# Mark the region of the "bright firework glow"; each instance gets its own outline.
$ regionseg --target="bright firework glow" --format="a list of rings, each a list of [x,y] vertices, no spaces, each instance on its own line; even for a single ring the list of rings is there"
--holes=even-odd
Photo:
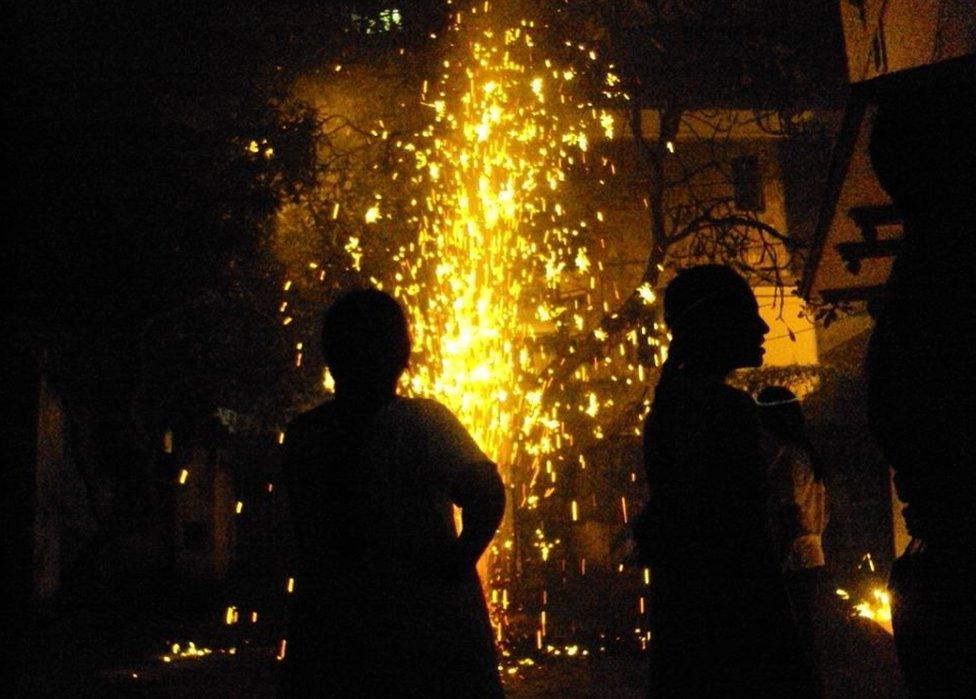
[[[416,188],[416,241],[397,251],[395,279],[388,287],[407,309],[416,345],[404,386],[406,393],[436,397],[450,407],[501,469],[517,508],[533,509],[555,493],[561,467],[578,468],[566,448],[605,437],[596,415],[614,401],[590,389],[582,400],[561,393],[563,385],[552,386],[551,356],[543,337],[562,332],[582,337],[603,331],[593,324],[606,311],[606,300],[595,296],[601,266],[589,246],[599,244],[604,215],[595,209],[582,210],[571,194],[572,178],[600,172],[602,185],[613,173],[612,161],[592,155],[592,143],[612,136],[614,117],[579,95],[581,74],[599,74],[598,83],[608,98],[617,79],[586,46],[562,42],[562,58],[548,57],[542,46],[553,44],[553,36],[531,19],[517,19],[484,3],[456,16],[449,32],[455,52],[443,61],[440,80],[425,83],[420,98],[430,122],[411,141],[399,144],[407,154],[408,181]],[[644,377],[634,355],[640,338],[635,330],[603,364],[582,368],[574,378],[584,381],[597,373],[631,373],[627,386]],[[505,576],[494,576],[511,550],[514,523],[510,519],[501,532],[506,545],[489,548],[487,585],[506,586]],[[531,544],[545,564],[562,542],[540,525]],[[505,608],[492,604],[498,638],[506,624]],[[539,616],[537,641],[547,635],[544,609]],[[645,305],[655,302],[649,287],[642,295]],[[579,421],[585,415],[588,434],[579,434]],[[636,432],[641,415],[634,415],[629,429]],[[578,504],[574,503],[572,521],[581,520]],[[580,559],[577,570],[586,575],[586,560]],[[623,499],[622,524],[627,522],[626,503]]]
[[[857,570],[862,574],[869,573],[868,579],[873,583],[869,594],[865,595],[862,589],[862,598],[852,605],[850,615],[868,619],[876,623],[888,633],[893,635],[891,601],[890,596],[883,584],[879,585],[874,576],[877,571],[872,555],[869,551],[860,560]],[[852,601],[852,594],[845,589],[837,588],[834,593],[840,598],[846,601]]]
[[[408,308],[416,344],[408,391],[437,397],[453,409],[487,453],[505,466],[517,461],[520,455],[543,458],[568,438],[556,410],[543,405],[545,353],[532,349],[537,327],[561,316],[557,292],[568,282],[590,287],[586,220],[571,220],[562,197],[569,167],[586,159],[589,139],[612,123],[609,113],[571,100],[574,68],[539,57],[535,23],[524,18],[510,27],[497,27],[490,16],[480,22],[460,13],[452,26],[463,55],[444,61],[445,73],[420,96],[432,119],[415,144],[405,144],[416,166],[413,181],[426,191],[418,202],[418,242],[397,254],[401,268],[391,292]],[[491,12],[487,3],[471,9],[472,18]]]
[[[508,476],[520,469],[529,488],[518,494],[520,506],[532,505],[533,490],[551,494],[558,479],[557,461],[585,469],[582,454],[566,459],[559,453],[569,445],[600,438],[615,401],[596,384],[644,385],[644,364],[663,360],[659,338],[642,326],[627,332],[610,354],[579,367],[557,381],[553,365],[562,359],[554,349],[555,339],[565,347],[588,340],[607,341],[611,336],[596,323],[622,300],[618,287],[603,289],[604,213],[594,206],[593,188],[604,187],[616,169],[609,157],[594,154],[594,144],[612,137],[615,117],[592,98],[625,99],[611,66],[603,66],[591,47],[555,38],[550,28],[512,13],[510,3],[497,10],[486,1],[457,12],[446,34],[435,41],[447,45],[437,80],[425,80],[416,100],[423,115],[421,128],[395,137],[381,118],[369,134],[395,151],[387,183],[396,182],[395,197],[376,191],[345,201],[327,203],[329,222],[345,211],[332,240],[345,256],[321,250],[308,253],[333,258],[326,266],[315,260],[301,261],[318,281],[337,288],[335,277],[388,289],[406,307],[414,339],[414,354],[402,388],[409,395],[433,396],[448,405]],[[407,226],[410,239],[389,246],[391,220]],[[646,308],[656,304],[654,292],[646,282],[638,293]],[[587,179],[589,207],[571,190]],[[286,281],[280,313],[286,321],[291,279]],[[283,230],[303,215],[292,210],[281,217]],[[569,382],[592,386],[577,396],[565,390]],[[620,431],[635,433],[640,422],[637,414]],[[570,422],[586,423],[588,434],[580,435]],[[327,371],[321,384],[329,391],[333,385]],[[407,210],[402,218],[392,211],[398,206]],[[300,342],[294,361],[300,367]]]

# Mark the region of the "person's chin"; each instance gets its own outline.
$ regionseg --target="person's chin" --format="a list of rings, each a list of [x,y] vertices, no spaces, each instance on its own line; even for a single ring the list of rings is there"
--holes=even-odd
[[[754,352],[750,358],[750,362],[746,366],[753,368],[757,368],[762,366],[764,362],[765,349],[760,347]]]
[[[740,347],[734,365],[737,368],[757,368],[763,366],[765,350],[763,347]]]

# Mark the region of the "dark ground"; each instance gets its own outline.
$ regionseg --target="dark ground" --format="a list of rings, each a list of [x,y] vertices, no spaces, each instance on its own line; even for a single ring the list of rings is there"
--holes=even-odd
[[[150,607],[145,609],[141,617],[122,604],[119,609],[129,609],[124,616],[94,618],[87,614],[65,612],[38,625],[29,652],[26,682],[20,693],[24,696],[241,697],[275,697],[276,650],[270,638],[244,639],[245,624],[227,628],[217,612],[159,618]],[[557,697],[642,697],[644,692],[646,657],[637,653],[594,651],[584,657],[581,652],[572,657],[540,654],[517,654],[505,659],[504,683],[507,696],[515,698]],[[836,615],[827,627],[822,663],[825,669],[827,697],[897,697],[903,695],[891,637],[870,621]],[[175,658],[170,647],[176,642],[185,648],[192,639],[198,647],[212,650],[202,657]]]
[[[218,650],[200,659],[180,659],[167,664],[159,658],[147,657],[120,667],[107,668],[68,686],[51,687],[50,678],[34,683],[30,695],[142,697],[275,697],[275,649],[265,646],[252,647],[244,646],[232,655]],[[570,659],[566,658],[543,660],[530,667],[520,667],[516,675],[505,673],[503,680],[507,697],[516,698],[557,697],[618,697],[629,699],[643,696],[644,663],[642,658],[622,655],[607,655],[598,657]]]

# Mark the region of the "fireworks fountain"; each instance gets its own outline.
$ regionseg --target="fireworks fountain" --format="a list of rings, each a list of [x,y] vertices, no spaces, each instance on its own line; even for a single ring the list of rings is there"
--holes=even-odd
[[[602,440],[611,414],[620,432],[636,433],[644,402],[620,411],[620,394],[646,384],[645,366],[663,359],[659,336],[645,326],[626,333],[610,355],[588,363],[558,381],[555,369],[577,343],[606,337],[598,322],[611,308],[598,277],[606,244],[603,211],[573,194],[574,181],[586,180],[598,188],[613,180],[616,166],[593,146],[614,136],[615,119],[608,106],[625,99],[612,65],[604,64],[593,47],[561,37],[555,27],[512,4],[481,2],[455,12],[443,36],[431,35],[442,56],[435,79],[424,80],[417,98],[423,125],[407,135],[391,135],[391,126],[376,118],[371,137],[390,146],[396,155],[383,190],[326,202],[342,254],[329,266],[320,254],[291,271],[293,277],[310,272],[317,282],[339,289],[336,279],[356,279],[390,291],[408,310],[415,350],[401,389],[407,394],[435,397],[453,410],[483,448],[499,464],[510,493],[511,511],[535,511],[529,542],[517,547],[518,529],[509,517],[484,564],[498,633],[502,640],[510,597],[507,586],[519,565],[513,557],[530,554],[543,563],[554,563],[561,540],[547,530],[545,516],[558,508],[561,519],[578,523],[598,506],[581,507],[578,493],[557,493],[567,469],[586,470],[585,446]],[[299,300],[289,278],[280,307],[283,326],[290,326]],[[533,636],[540,648],[547,633],[546,609],[540,611]],[[627,523],[627,498],[613,496],[619,527]],[[383,231],[405,226],[407,233],[392,247]],[[649,310],[657,300],[647,284],[639,294]],[[570,563],[586,575],[586,558]],[[296,366],[300,366],[303,343],[297,342]]]

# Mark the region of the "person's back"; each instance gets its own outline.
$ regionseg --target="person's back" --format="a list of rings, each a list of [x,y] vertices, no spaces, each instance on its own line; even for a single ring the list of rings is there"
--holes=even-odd
[[[822,465],[806,433],[805,419],[799,401],[793,392],[782,386],[766,386],[756,396],[762,431],[763,454],[767,465],[768,511],[771,532],[797,624],[807,654],[816,668],[819,663],[819,622],[824,610],[824,572],[826,561],[822,538],[828,519],[826,492]]]
[[[362,375],[381,381],[347,381],[354,373],[327,350],[327,360],[337,376],[337,397],[293,420],[286,435],[283,476],[295,533],[298,565],[282,693],[289,696],[446,695],[500,696],[491,631],[475,564],[497,527],[504,505],[504,491],[495,468],[449,410],[433,400],[397,398],[394,388],[399,371],[373,371],[386,362],[380,361]],[[452,506],[462,507],[464,532],[457,536]],[[369,314],[373,302],[389,308],[393,299],[374,299],[357,312]],[[368,361],[371,350],[359,346],[359,338],[354,345]],[[344,320],[339,331],[355,321]]]
[[[769,514],[772,534],[784,569],[789,577],[790,572],[818,569],[825,565],[822,537],[828,518],[826,503],[826,490],[820,461],[807,436],[804,416],[797,397],[787,388],[780,386],[766,386],[755,396],[762,430],[762,450],[767,466],[766,478],[769,490]]]

